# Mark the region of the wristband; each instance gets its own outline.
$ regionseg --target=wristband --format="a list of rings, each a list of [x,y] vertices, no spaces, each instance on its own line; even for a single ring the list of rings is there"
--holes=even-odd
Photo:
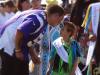
[[[21,52],[21,50],[15,50],[16,53]]]
[[[28,47],[32,47],[33,44],[32,41],[29,41],[27,44]]]

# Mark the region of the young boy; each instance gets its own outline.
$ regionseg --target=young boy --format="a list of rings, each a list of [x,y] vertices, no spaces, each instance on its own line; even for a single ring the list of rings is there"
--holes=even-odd
[[[74,75],[77,67],[78,65],[78,58],[80,55],[79,49],[80,50],[78,43],[73,39],[73,37],[75,29],[75,27],[73,23],[69,22],[66,22],[65,20],[64,25],[64,26],[61,30],[61,37],[55,40],[53,43],[55,51],[56,52],[53,51],[54,54],[50,54],[54,56],[54,57],[51,56],[50,62],[51,60],[50,64],[51,62],[50,66],[53,66],[53,71],[51,75]]]

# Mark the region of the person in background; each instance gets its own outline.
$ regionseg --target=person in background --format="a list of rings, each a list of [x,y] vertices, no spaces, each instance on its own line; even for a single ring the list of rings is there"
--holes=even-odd
[[[4,25],[3,24],[3,22],[4,24],[7,19],[6,17],[7,13],[5,11],[5,5],[6,4],[2,3],[0,5],[0,26]]]
[[[81,26],[86,13],[85,11],[86,11],[88,6],[90,5],[88,4],[94,3],[99,1],[97,0],[77,0],[75,3],[71,13],[70,21],[76,24],[76,26],[82,27]]]
[[[71,8],[70,10],[71,6],[70,4],[68,5],[65,7],[64,6],[65,14],[64,20],[70,21],[70,19],[71,13],[70,15],[71,11]]]
[[[15,6],[13,2],[14,1],[9,1],[5,2],[5,12],[7,13],[6,18],[7,16],[7,20],[6,21],[11,18],[11,17],[15,15],[14,10],[15,12]]]
[[[22,13],[23,12],[29,10],[31,6],[29,0],[17,0],[16,4],[17,10],[16,14],[15,15],[15,16]],[[19,24],[16,25],[18,25],[22,22],[23,18],[19,20]],[[18,22],[17,20],[16,22]]]
[[[30,3],[29,0],[17,0],[17,5],[18,11],[22,12],[23,11],[30,9],[31,5],[30,7]]]
[[[76,38],[79,42],[79,40],[81,36],[84,31],[84,28],[81,27],[83,21],[86,14],[87,6],[88,8],[89,4],[99,2],[99,0],[77,0],[75,3],[71,13],[70,21],[74,23],[77,27],[77,38]]]
[[[69,0],[62,0],[62,7],[65,8],[66,8],[69,2],[67,1]]]
[[[15,15],[14,11],[15,7],[14,3],[12,1],[8,1],[4,3],[4,4],[5,5],[1,4],[2,10],[0,14],[1,15],[0,18],[0,25],[3,26],[3,24],[13,16]]]
[[[86,61],[88,50],[88,35],[87,34],[83,34],[83,36],[82,34],[79,40],[79,44],[81,48],[81,52],[80,52],[82,56],[81,58],[80,56],[80,60],[79,67],[81,70],[85,67]],[[86,68],[82,73],[83,75],[87,75],[87,72],[88,68]]]
[[[41,0],[31,0],[31,5],[33,10],[36,9],[43,9],[41,5]]]
[[[0,3],[0,13],[5,14],[4,11],[5,13],[4,9],[5,11],[4,6],[5,6],[4,3]]]

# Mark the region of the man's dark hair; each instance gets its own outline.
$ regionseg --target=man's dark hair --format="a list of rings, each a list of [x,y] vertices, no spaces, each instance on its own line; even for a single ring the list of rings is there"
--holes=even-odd
[[[64,15],[64,10],[61,6],[57,5],[52,5],[48,6],[48,7],[47,11],[49,15],[53,14],[58,13],[60,17],[61,16]]]
[[[9,8],[15,7],[15,6],[13,2],[14,1],[7,1],[5,4],[5,6],[11,7]]]

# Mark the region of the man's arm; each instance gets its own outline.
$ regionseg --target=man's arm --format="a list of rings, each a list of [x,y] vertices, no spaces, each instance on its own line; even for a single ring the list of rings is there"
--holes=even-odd
[[[32,39],[30,39],[31,38],[30,35],[31,33],[34,33],[40,27],[40,24],[39,21],[36,16],[32,14],[32,15],[30,15],[26,17],[23,22],[19,25],[19,27],[17,28],[18,29],[16,34],[15,44],[16,44],[16,56],[17,58],[22,59],[23,58],[23,55],[21,51],[21,46],[22,44],[21,45],[23,38],[28,38],[27,40],[31,40],[32,43]],[[30,47],[28,46],[27,47],[29,47],[29,53],[30,53],[30,55],[31,55],[32,59],[37,59],[36,54],[35,54],[33,49],[30,49]],[[32,35],[32,36],[35,36],[35,35]],[[30,41],[27,41],[27,42],[30,42]],[[34,39],[34,38],[33,38]],[[25,41],[26,41],[26,40]],[[32,47],[32,46],[31,47]]]
[[[17,29],[15,40],[15,53],[17,58],[21,60],[24,60],[24,58],[23,54],[21,50],[21,45],[23,37],[23,33],[18,30]]]
[[[16,50],[22,49],[21,48],[21,44],[23,37],[23,33],[18,30],[17,31],[15,39],[15,44]]]

